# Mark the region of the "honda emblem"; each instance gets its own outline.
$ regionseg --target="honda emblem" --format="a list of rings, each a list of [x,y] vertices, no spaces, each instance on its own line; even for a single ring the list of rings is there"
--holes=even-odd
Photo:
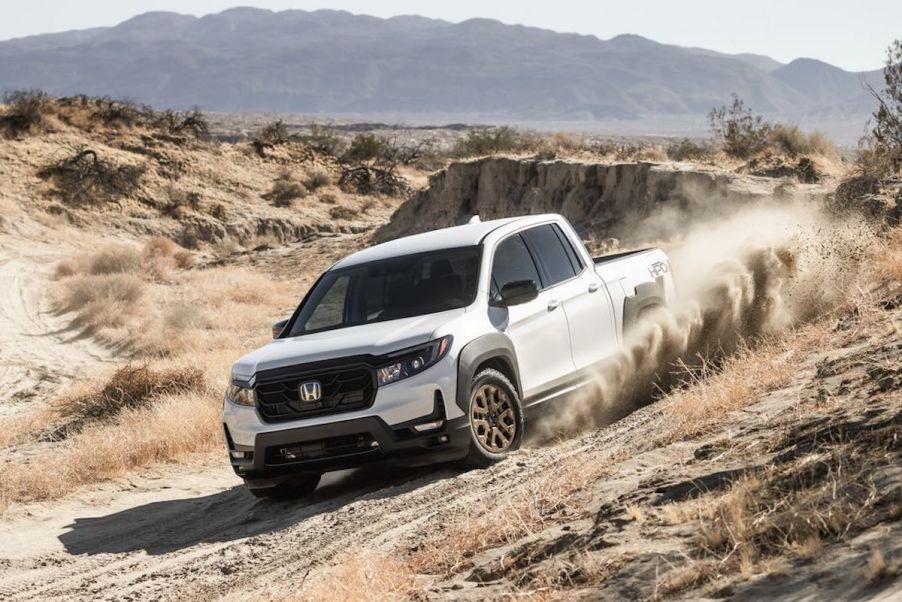
[[[315,381],[307,381],[300,384],[299,389],[299,396],[301,401],[306,402],[315,402],[321,399],[322,395],[321,382],[313,380]]]

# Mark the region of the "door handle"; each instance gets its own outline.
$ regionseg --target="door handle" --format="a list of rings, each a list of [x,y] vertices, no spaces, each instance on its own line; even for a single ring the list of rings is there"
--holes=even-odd
[[[588,287],[588,291],[589,293],[593,293],[599,290],[600,286],[600,284],[596,282],[591,282]]]
[[[549,300],[548,305],[547,307],[548,311],[552,311],[556,309],[556,308],[560,306],[561,302],[559,299],[551,299],[553,300]]]

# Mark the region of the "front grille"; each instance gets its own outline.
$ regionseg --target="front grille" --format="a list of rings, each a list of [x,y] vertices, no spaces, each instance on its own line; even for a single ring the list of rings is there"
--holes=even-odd
[[[367,365],[356,365],[333,368],[326,368],[287,375],[280,369],[281,374],[268,377],[263,373],[258,375],[256,388],[257,406],[262,418],[269,422],[275,422],[330,414],[366,408],[370,406],[374,400],[376,388],[373,370]],[[321,398],[316,401],[302,401],[299,388],[303,382],[319,381],[321,389]]]
[[[374,438],[369,433],[361,434],[340,436],[314,441],[274,446],[266,448],[265,455],[265,466],[281,466],[315,460],[325,460],[375,451]]]

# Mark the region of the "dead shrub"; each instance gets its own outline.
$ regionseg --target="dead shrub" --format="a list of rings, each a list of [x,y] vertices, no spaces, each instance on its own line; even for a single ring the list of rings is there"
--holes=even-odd
[[[665,148],[666,156],[670,159],[676,161],[694,161],[711,160],[716,155],[716,151],[710,143],[705,141],[697,141],[687,138],[683,138],[679,142],[671,144]]]
[[[335,205],[338,201],[338,195],[333,191],[330,190],[319,193],[318,198],[320,202],[326,204],[331,205]]]
[[[88,268],[89,273],[97,275],[105,274],[132,273],[139,271],[142,263],[141,257],[139,253],[135,248],[124,245],[108,245],[90,257]]]
[[[212,217],[221,221],[226,219],[227,213],[225,206],[221,203],[215,203],[210,207],[209,214]]]
[[[197,107],[189,111],[185,112],[173,111],[169,110],[153,114],[154,125],[159,128],[164,129],[170,134],[187,134],[192,136],[197,139],[205,139],[209,137],[209,123],[206,117]]]
[[[294,201],[306,197],[308,192],[304,185],[297,181],[292,173],[286,170],[281,173],[275,181],[270,191],[262,195],[262,198],[272,202],[276,207],[290,207]]]
[[[168,201],[161,210],[162,213],[176,219],[180,219],[184,217],[189,209],[195,211],[199,210],[201,203],[201,194],[195,191],[186,191],[170,186],[167,191]]]
[[[311,191],[315,191],[327,186],[331,185],[333,181],[331,173],[325,168],[320,166],[316,166],[307,171],[304,181],[306,188]]]
[[[50,108],[50,101],[48,95],[40,90],[18,90],[4,95],[3,102],[6,107],[0,118],[0,126],[8,137],[16,137],[22,134],[34,133],[43,125],[46,115]]]
[[[90,149],[84,149],[75,152],[72,156],[43,167],[38,173],[39,177],[52,181],[56,189],[56,193],[65,202],[71,205],[90,205],[114,201],[130,196],[140,188],[145,167],[135,165],[118,165],[110,161],[100,158],[96,152]]]
[[[63,291],[58,304],[60,310],[67,311],[77,311],[93,304],[98,304],[109,307],[114,304],[129,306],[134,304],[142,298],[145,292],[145,284],[137,277],[131,274],[113,273],[109,274],[95,274],[62,280]]]
[[[836,147],[828,137],[817,131],[805,134],[797,125],[779,124],[774,124],[769,133],[769,138],[772,145],[778,150],[792,157],[807,155],[819,155],[830,158],[838,157]]]
[[[186,269],[191,268],[194,264],[194,255],[189,251],[183,249],[175,251],[172,256],[176,266],[181,269]]]
[[[128,364],[116,370],[101,388],[75,397],[63,397],[55,403],[55,408],[61,416],[81,424],[87,421],[108,420],[119,414],[123,409],[144,407],[150,403],[155,397],[165,393],[179,393],[202,390],[205,385],[204,373],[196,367],[187,367],[175,369],[162,369],[152,368],[147,365],[136,365]]]
[[[310,134],[299,136],[300,140],[309,147],[321,153],[334,157],[338,157],[344,154],[347,144],[336,132],[334,128],[326,125],[314,124],[310,126]]]
[[[392,170],[363,165],[343,168],[338,184],[341,189],[346,192],[364,195],[379,194],[392,197],[403,195],[409,193],[409,186],[405,178],[397,174]]]
[[[335,206],[330,209],[329,214],[332,219],[341,220],[352,220],[360,214],[360,210],[358,209],[345,206]]]
[[[145,242],[143,248],[143,256],[146,258],[171,257],[176,251],[177,247],[171,240],[160,237],[154,237]]]

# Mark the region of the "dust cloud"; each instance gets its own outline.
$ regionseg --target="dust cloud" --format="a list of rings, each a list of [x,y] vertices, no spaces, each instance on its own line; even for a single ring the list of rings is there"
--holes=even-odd
[[[848,216],[841,218],[826,213],[818,202],[776,200],[736,209],[730,216],[696,209],[691,215],[685,208],[667,208],[632,224],[628,247],[660,246],[669,254],[678,297],[666,311],[660,311],[627,333],[624,348],[597,373],[591,392],[557,405],[552,413],[543,417],[534,435],[539,441],[610,423],[657,398],[663,392],[684,381],[688,371],[703,363],[714,364],[746,343],[782,333],[825,314],[858,294],[861,262],[875,234],[863,220]]]

